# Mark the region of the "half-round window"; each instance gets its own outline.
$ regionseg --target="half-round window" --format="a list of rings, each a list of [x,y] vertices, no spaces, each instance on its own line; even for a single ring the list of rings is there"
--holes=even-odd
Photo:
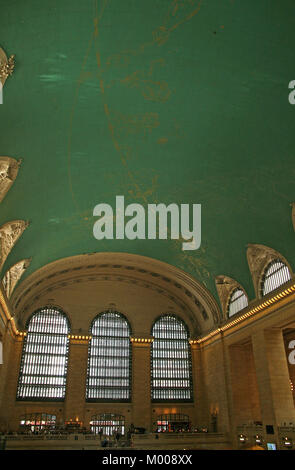
[[[266,268],[263,274],[261,282],[261,288],[260,292],[262,296],[263,296],[276,289],[291,279],[290,271],[287,265],[279,259],[276,259],[269,263]]]
[[[237,288],[232,292],[228,305],[228,317],[230,317],[236,314],[248,306],[248,300],[246,295],[242,289],[238,288]]]

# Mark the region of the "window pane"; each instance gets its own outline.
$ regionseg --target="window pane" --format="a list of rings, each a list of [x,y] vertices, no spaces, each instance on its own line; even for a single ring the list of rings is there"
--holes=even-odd
[[[244,292],[240,289],[236,289],[232,294],[230,300],[228,310],[228,316],[230,317],[234,315],[243,309],[248,306],[248,301],[247,297]]]
[[[68,350],[69,338],[68,340],[69,326],[68,321],[64,313],[52,307],[46,307],[33,314],[27,326],[27,335],[24,341],[17,393],[17,399],[22,400],[56,400],[60,401],[65,398],[66,380],[68,357]]]
[[[174,316],[170,315],[163,315],[154,325],[152,331],[154,338],[151,349],[152,361],[151,367],[152,379],[152,400],[156,401],[160,401],[164,400],[169,401],[190,401],[192,398],[192,384],[190,348],[188,340],[188,332],[184,324]]]
[[[290,272],[287,266],[280,260],[275,260],[270,263],[267,268],[265,272],[263,277],[262,284],[261,295],[265,295],[279,287],[290,280],[291,278]]]
[[[34,432],[38,431],[47,430],[51,431],[55,429],[56,425],[56,416],[51,414],[43,413],[34,413],[30,414],[26,414],[20,418],[20,431],[30,431]]]
[[[99,415],[92,416],[90,423],[91,431],[95,434],[100,434],[104,436],[113,436],[115,432],[123,436],[125,433],[125,420],[124,416],[112,414],[103,414]]]
[[[88,366],[86,398],[89,401],[129,401],[131,396],[131,355],[130,328],[126,319],[119,312],[106,312],[98,316],[93,322],[91,331],[92,337],[89,345]]]

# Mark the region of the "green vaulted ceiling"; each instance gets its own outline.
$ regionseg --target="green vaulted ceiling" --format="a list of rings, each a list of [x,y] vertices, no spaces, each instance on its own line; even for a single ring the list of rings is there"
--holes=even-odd
[[[20,259],[33,257],[25,276],[42,266],[60,258],[82,253],[108,251],[128,252],[156,258],[176,266],[192,274],[216,295],[214,280],[216,275],[225,274],[241,282],[251,298],[254,294],[246,257],[246,244],[251,243],[265,244],[282,253],[295,268],[295,236],[292,224],[290,204],[294,201],[295,161],[294,127],[295,109],[288,101],[288,83],[295,78],[295,4],[293,0],[77,0],[0,0],[0,44],[7,54],[16,54],[16,69],[4,86],[4,104],[0,106],[0,154],[23,159],[16,181],[0,206],[0,224],[16,219],[29,220],[30,224],[8,257],[2,274]],[[93,235],[93,207],[102,201],[115,207],[115,195],[124,195],[127,203],[195,203],[202,203],[202,245],[198,251],[182,251],[180,243],[169,240],[96,240]]]

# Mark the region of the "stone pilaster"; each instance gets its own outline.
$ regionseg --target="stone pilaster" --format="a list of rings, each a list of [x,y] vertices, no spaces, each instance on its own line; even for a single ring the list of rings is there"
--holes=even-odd
[[[132,339],[132,359],[133,365],[132,388],[133,418],[133,423],[135,427],[143,427],[150,431],[152,426],[151,419],[151,369],[150,365],[151,357],[151,342],[150,337],[141,337],[140,340]]]
[[[264,427],[267,425],[274,427],[275,434],[278,426],[292,422],[295,423],[295,412],[290,384],[288,368],[282,332],[280,328],[275,328],[257,332],[252,335],[252,341],[255,367],[260,400],[261,412],[261,416]]]

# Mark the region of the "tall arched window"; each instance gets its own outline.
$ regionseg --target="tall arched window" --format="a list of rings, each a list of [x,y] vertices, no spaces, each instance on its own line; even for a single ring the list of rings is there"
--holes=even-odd
[[[105,312],[98,315],[92,323],[91,330],[92,338],[89,345],[86,398],[87,401],[98,402],[128,402],[131,398],[131,349],[130,336],[131,332],[129,324],[124,316],[117,312]]]
[[[263,296],[276,289],[282,285],[290,280],[291,278],[290,272],[288,266],[279,259],[276,259],[269,263],[266,268],[263,274],[261,282],[261,295]]]
[[[248,301],[247,297],[242,289],[239,288],[235,288],[231,295],[228,306],[228,316],[230,317],[234,315],[240,311],[248,306]]]
[[[68,334],[70,329],[68,320],[65,314],[60,310],[54,307],[44,307],[33,314],[27,323],[27,335],[24,341],[18,384],[17,395],[17,400],[42,401],[62,401],[65,397],[67,368],[68,360],[68,347],[69,343]]]
[[[190,346],[188,341],[189,335],[187,327],[182,321],[171,314],[167,314],[160,317],[154,324],[152,330],[152,334],[154,338],[151,349],[151,372],[152,382],[151,386],[152,396],[152,400],[156,402],[167,401],[192,401],[192,383],[191,360]]]

